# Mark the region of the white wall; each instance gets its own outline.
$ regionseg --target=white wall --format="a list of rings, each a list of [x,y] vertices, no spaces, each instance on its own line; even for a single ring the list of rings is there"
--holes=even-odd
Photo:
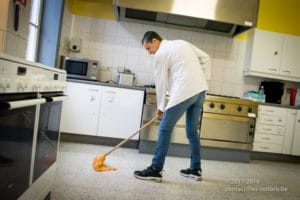
[[[68,11],[64,18],[62,45],[60,51],[61,55],[66,55],[70,56],[87,58],[99,60],[103,66],[112,67],[114,78],[117,79],[117,71],[118,67],[123,66],[131,70],[136,76],[138,85],[150,84],[153,83],[153,64],[152,59],[142,47],[141,40],[145,32],[149,30],[157,31],[163,38],[171,40],[174,39],[183,39],[188,41],[207,52],[211,56],[212,62],[212,77],[209,83],[210,89],[209,93],[231,96],[236,96],[241,97],[246,90],[257,90],[260,83],[263,79],[252,77],[244,77],[242,73],[245,48],[246,42],[244,41],[222,36],[184,30],[124,22],[73,15]],[[70,38],[80,38],[82,41],[82,48],[80,53],[67,52],[67,47],[68,33]],[[70,34],[68,31],[71,29]]]
[[[31,5],[31,0],[27,0],[26,5],[26,7],[20,5],[19,18],[19,27],[18,31],[14,31],[14,21],[15,5],[13,1],[11,1],[13,0],[9,1],[9,6],[6,31],[5,29],[4,32],[5,36],[4,47],[4,53],[7,54],[22,58],[25,58],[26,52],[27,40],[28,36],[29,24]]]

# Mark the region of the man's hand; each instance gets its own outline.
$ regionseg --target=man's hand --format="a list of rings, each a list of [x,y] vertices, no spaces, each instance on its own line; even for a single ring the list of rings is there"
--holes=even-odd
[[[157,109],[157,113],[156,113],[158,117],[159,121],[163,116],[163,112],[161,110]]]

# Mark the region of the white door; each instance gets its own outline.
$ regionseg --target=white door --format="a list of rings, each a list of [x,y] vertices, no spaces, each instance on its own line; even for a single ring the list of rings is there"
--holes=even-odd
[[[64,101],[62,111],[61,131],[63,132],[79,134],[92,135],[97,135],[97,128],[99,115],[99,111],[101,95],[101,86],[97,85],[68,82],[67,85],[66,92],[65,92],[68,97],[68,99]]]
[[[252,51],[251,70],[267,73],[275,74],[279,74],[279,71],[281,59],[283,40],[283,34],[272,32],[267,31],[259,30],[256,29],[254,35],[253,47]]]
[[[300,49],[300,38],[299,36],[285,35],[284,37],[284,41],[282,59],[280,73],[282,75],[295,77],[299,77],[300,79],[300,55],[299,57]]]
[[[110,87],[103,87],[102,95],[102,99],[100,109],[99,125],[98,130],[98,135],[101,136],[116,138],[126,138],[140,128],[142,115],[143,103],[144,95],[144,91],[138,90],[120,88]],[[137,139],[140,137],[137,135],[132,139]]]

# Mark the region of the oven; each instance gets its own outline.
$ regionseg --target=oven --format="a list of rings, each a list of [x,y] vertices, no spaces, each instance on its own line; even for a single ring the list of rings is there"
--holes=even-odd
[[[41,97],[46,99],[46,103],[41,104],[39,112],[39,120],[38,124],[36,145],[35,154],[33,174],[33,181],[37,180],[56,160],[57,156],[58,148],[59,136],[61,113],[62,105],[62,101],[67,98],[60,92],[52,92],[50,93],[43,93]]]
[[[29,94],[18,94],[0,95],[0,180],[0,199],[16,199],[29,187],[30,181],[30,174],[32,157],[34,132],[36,125],[36,120],[38,117],[39,105],[45,102],[45,99],[38,98],[36,93],[31,93]]]
[[[63,92],[66,86],[66,72],[62,70],[51,68],[41,64],[31,62],[18,58],[7,55],[0,54],[0,159],[0,199],[44,199],[50,192],[55,175],[56,159],[59,139],[60,117],[62,102],[65,98]]]
[[[254,138],[256,116],[257,114],[257,103],[252,101],[242,99],[209,95],[207,95],[203,107],[203,111],[200,129],[200,134],[201,142],[202,146],[206,146],[226,148],[247,150],[251,150]]]

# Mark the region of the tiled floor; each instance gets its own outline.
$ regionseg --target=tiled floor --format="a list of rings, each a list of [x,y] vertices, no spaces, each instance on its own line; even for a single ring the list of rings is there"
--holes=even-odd
[[[93,199],[98,200],[103,199],[107,200],[116,199],[124,200],[147,199],[162,199],[181,200],[186,199],[193,200],[206,199],[204,200],[215,199],[229,200],[242,199],[248,200],[285,199],[291,200],[300,199],[300,165],[296,164],[264,161],[253,161],[250,163],[243,163],[225,162],[205,160],[202,161],[203,173],[203,180],[198,182],[188,179],[179,175],[179,170],[188,167],[189,159],[174,157],[167,157],[165,167],[163,174],[163,182],[159,183],[139,180],[134,178],[133,171],[137,169],[142,169],[149,165],[153,155],[145,154],[139,154],[137,149],[122,148],[117,150],[110,155],[106,157],[105,164],[116,167],[118,171],[102,172],[95,172],[92,167],[92,162],[95,155],[103,154],[113,147],[62,142],[60,146],[57,173],[51,196],[53,200],[78,200],[76,199],[88,200]]]

